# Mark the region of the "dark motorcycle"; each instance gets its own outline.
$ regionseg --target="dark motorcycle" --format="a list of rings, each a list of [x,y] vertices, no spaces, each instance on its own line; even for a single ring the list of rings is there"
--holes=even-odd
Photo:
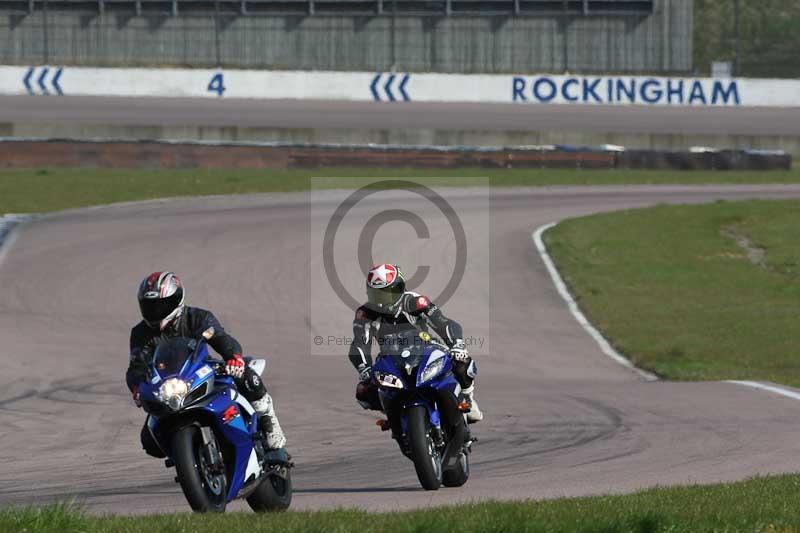
[[[433,342],[427,333],[414,331],[402,333],[385,338],[380,353],[373,367],[373,375],[378,385],[379,399],[388,419],[379,421],[383,430],[391,430],[403,453],[413,461],[418,478],[425,490],[437,490],[440,486],[457,487],[465,484],[469,477],[469,458],[472,440],[464,412],[469,407],[459,403],[460,386],[452,373],[453,365],[446,346]]]

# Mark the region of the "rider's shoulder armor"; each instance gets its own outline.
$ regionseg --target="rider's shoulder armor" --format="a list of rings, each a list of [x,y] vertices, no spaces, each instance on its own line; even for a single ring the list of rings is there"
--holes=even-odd
[[[435,306],[427,296],[412,292],[406,292],[402,301],[402,308],[405,313],[412,315],[419,315],[424,313],[428,314],[434,310]]]
[[[187,306],[176,322],[178,333],[182,336],[197,338],[205,331],[209,328],[213,327],[216,334],[221,334],[225,332],[212,312],[201,308]]]

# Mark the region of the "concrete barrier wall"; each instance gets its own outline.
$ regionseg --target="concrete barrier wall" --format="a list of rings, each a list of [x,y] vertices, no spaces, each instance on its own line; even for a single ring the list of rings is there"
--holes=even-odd
[[[800,106],[800,80],[679,78],[601,75],[596,76],[536,75],[480,75],[344,72],[276,71],[177,69],[107,69],[51,66],[29,67],[1,66],[0,71],[0,94],[21,94],[235,98],[340,100],[389,102],[402,101],[509,103],[530,104],[582,104],[708,106]]]

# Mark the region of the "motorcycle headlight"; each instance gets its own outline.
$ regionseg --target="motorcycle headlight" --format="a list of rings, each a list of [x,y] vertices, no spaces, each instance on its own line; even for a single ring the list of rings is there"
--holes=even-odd
[[[178,410],[181,406],[189,388],[188,383],[182,380],[175,378],[171,378],[162,383],[159,389],[159,399],[166,404],[173,410]]]
[[[445,361],[445,357],[441,357],[429,363],[420,374],[418,379],[418,383],[423,383],[431,379],[440,373],[444,367]]]
[[[378,382],[381,386],[400,389],[405,388],[401,378],[392,374],[377,372],[375,376]]]

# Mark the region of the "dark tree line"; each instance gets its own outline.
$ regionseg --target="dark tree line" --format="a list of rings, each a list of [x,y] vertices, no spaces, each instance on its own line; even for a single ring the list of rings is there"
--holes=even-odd
[[[800,78],[800,0],[695,0],[694,35],[694,69],[700,74],[708,74],[711,62],[717,60],[734,62],[736,75],[750,77],[767,77]]]

